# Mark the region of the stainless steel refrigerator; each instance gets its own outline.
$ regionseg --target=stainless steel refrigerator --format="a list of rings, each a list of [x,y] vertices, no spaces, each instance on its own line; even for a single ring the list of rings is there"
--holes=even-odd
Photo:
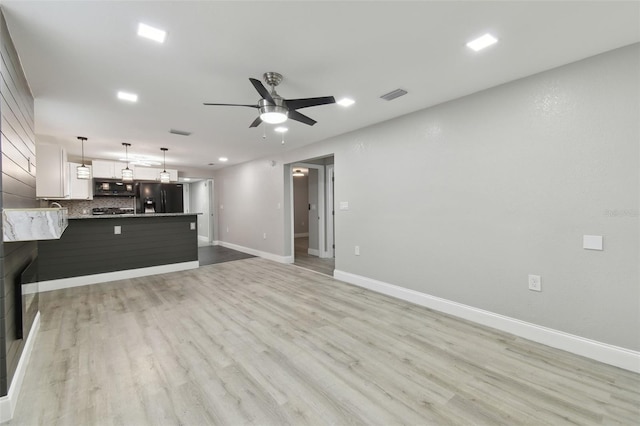
[[[137,194],[136,213],[180,213],[184,212],[183,201],[183,184],[159,183],[136,183],[136,196]]]

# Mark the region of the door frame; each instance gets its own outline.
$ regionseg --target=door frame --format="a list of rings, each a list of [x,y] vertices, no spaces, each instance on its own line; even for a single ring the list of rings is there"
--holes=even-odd
[[[289,202],[290,206],[290,230],[291,236],[290,243],[292,257],[295,261],[295,255],[294,210],[294,191],[292,170],[299,167],[318,170],[318,198],[317,202],[318,222],[318,251],[320,259],[328,257],[325,247],[325,217],[326,213],[325,208],[325,167],[327,166],[300,162],[295,162],[288,165],[289,175],[290,198]]]
[[[216,220],[214,215],[216,211],[215,206],[215,202],[214,179],[207,179],[207,183],[208,205],[208,218],[209,224],[208,231],[209,245],[217,245],[217,241],[215,241],[215,228],[214,228]]]
[[[334,217],[335,213],[334,204],[334,164],[326,165],[326,186],[326,196],[325,194],[326,202],[326,243],[325,258],[330,258],[335,257],[334,246]]]

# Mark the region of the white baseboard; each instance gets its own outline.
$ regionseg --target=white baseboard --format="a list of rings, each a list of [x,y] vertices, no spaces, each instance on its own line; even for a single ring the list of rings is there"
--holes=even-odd
[[[310,255],[319,257],[319,253],[320,254],[318,249],[314,249],[308,248],[308,254]]]
[[[287,264],[293,263],[294,259],[294,255],[288,256],[282,256],[271,253],[258,250],[234,244],[222,241],[218,241],[218,244],[222,246],[256,256],[277,262]]]
[[[209,241],[208,237],[204,236],[198,235],[198,237],[197,237],[199,242],[209,243]]]
[[[294,234],[294,238],[304,237],[308,237],[309,235],[309,233],[307,232],[303,233],[298,233]]]
[[[27,367],[40,325],[40,312],[38,311],[34,319],[31,329],[27,338],[18,364],[6,396],[0,397],[0,423],[6,422],[12,419],[15,410]]]
[[[199,268],[199,261],[191,261],[143,268],[132,269],[82,276],[51,280],[38,282],[36,291],[43,292],[56,290],[80,286],[96,284],[113,281],[167,273]]]
[[[640,373],[640,352],[592,340],[560,331],[498,314],[405,288],[335,269],[333,278],[377,292],[400,299],[497,329],[530,340],[634,372]]]
[[[214,239],[211,243],[212,247],[213,246],[221,245],[220,242],[221,241],[215,240]]]

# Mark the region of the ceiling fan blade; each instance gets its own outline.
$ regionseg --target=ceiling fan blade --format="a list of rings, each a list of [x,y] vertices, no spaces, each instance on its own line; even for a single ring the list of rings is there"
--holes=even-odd
[[[253,78],[249,78],[254,87],[263,99],[265,99],[271,103],[271,104],[275,105],[275,103],[271,95],[261,82],[258,80]]]
[[[334,96],[328,96],[326,97],[307,98],[297,99],[285,100],[287,107],[291,110],[299,109],[303,108],[336,103]]]
[[[235,104],[217,103],[203,103],[203,105],[212,106],[239,106],[246,107],[259,108],[259,106],[258,105],[240,104]]]
[[[312,126],[317,123],[316,122],[316,121],[294,110],[289,110],[288,114],[288,118],[308,125]]]
[[[262,120],[259,115],[251,124],[249,127],[251,128],[256,127],[258,127],[262,122]]]

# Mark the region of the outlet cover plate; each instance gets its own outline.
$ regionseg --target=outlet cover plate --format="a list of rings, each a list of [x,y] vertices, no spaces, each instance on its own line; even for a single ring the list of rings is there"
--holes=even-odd
[[[529,290],[541,292],[541,277],[538,275],[530,275],[532,274],[528,275],[528,286]]]

